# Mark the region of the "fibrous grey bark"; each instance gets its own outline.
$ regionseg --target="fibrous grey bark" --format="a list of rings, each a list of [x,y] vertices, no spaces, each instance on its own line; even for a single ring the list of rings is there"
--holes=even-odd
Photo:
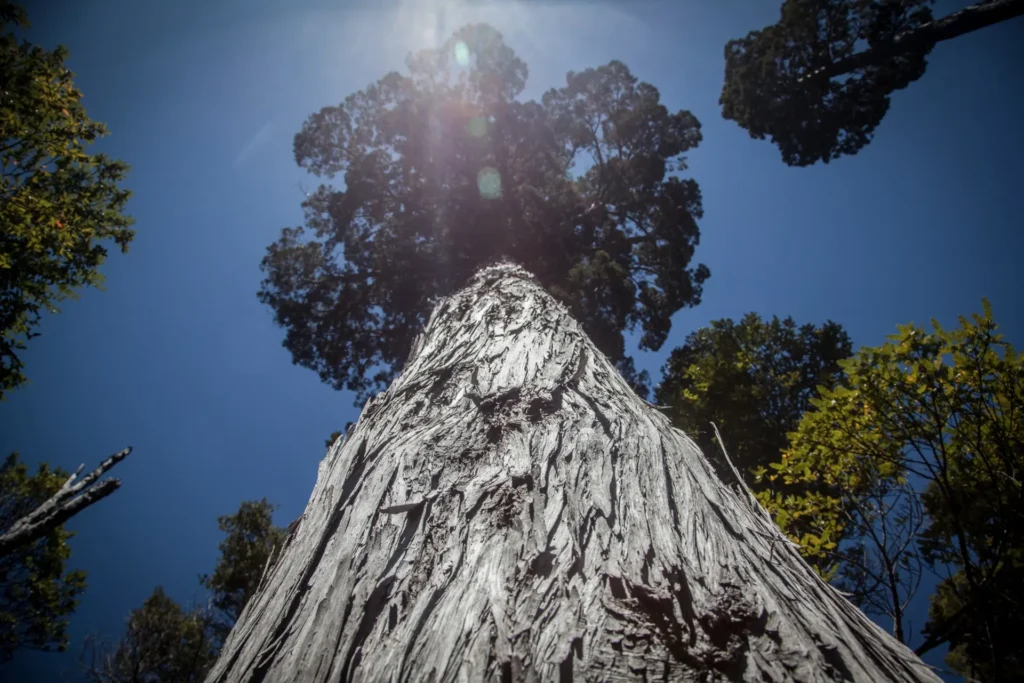
[[[611,680],[939,681],[921,661],[818,578],[747,492],[726,487],[691,440],[633,392],[565,310],[520,267],[500,263],[480,271],[465,289],[439,303],[399,378],[367,404],[352,434],[334,444],[320,466],[317,483],[298,527],[236,624],[207,682]]]

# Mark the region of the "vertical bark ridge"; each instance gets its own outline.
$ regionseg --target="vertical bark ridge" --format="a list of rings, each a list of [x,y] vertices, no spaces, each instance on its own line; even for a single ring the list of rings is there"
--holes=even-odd
[[[336,441],[323,461],[302,522],[257,595],[246,605],[208,682],[621,680],[722,680],[817,681],[940,680],[916,657],[818,578],[748,494],[725,486],[692,441],[635,394],[564,309],[520,267],[504,262],[481,270],[467,287],[439,304],[400,376],[366,406],[350,437]]]

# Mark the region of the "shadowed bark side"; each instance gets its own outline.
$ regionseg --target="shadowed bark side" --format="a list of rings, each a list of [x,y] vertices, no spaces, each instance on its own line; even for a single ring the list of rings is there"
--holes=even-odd
[[[242,612],[207,682],[612,680],[939,681],[919,659],[819,579],[747,492],[726,488],[692,441],[634,393],[566,311],[520,267],[502,263],[481,270],[465,289],[439,302],[423,335],[416,342],[404,370],[387,391],[369,401],[350,437],[336,441],[323,461],[305,513],[262,587]]]

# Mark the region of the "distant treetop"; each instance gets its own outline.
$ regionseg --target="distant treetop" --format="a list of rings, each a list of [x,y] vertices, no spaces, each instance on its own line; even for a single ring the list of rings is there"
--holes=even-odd
[[[926,58],[935,44],[1024,14],[1024,0],[993,0],[977,3],[939,19],[933,19],[930,7],[935,0],[784,0],[778,22],[725,45],[725,81],[720,100],[723,117],[737,122],[756,139],[770,138],[778,147],[786,165],[805,166],[854,154],[868,144],[889,107],[890,95],[920,78],[926,72]]]
[[[641,348],[658,349],[667,337],[673,312],[699,303],[708,268],[692,264],[702,209],[698,184],[685,176],[685,153],[701,142],[699,121],[688,111],[669,112],[655,87],[638,81],[621,61],[567,75],[565,86],[547,91],[539,102],[516,100],[527,80],[527,67],[489,25],[465,25],[438,49],[417,52],[407,59],[407,74],[393,73],[309,117],[294,140],[296,163],[323,178],[340,178],[341,186],[321,185],[304,201],[305,225],[284,229],[263,260],[260,299],[273,309],[295,363],[316,371],[327,384],[356,391],[358,403],[383,387],[400,370],[413,341],[430,314],[433,298],[453,293],[483,264],[504,256],[529,269],[552,294],[567,305],[594,340],[641,393],[646,393],[646,374],[636,372],[624,349],[623,332],[641,326]]]

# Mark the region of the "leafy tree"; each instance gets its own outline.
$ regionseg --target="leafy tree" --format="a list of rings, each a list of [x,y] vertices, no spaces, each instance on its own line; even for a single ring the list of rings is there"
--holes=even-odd
[[[9,660],[16,649],[24,647],[35,649],[64,651],[68,645],[67,625],[69,616],[78,604],[78,596],[85,590],[85,572],[65,570],[71,551],[67,541],[73,534],[58,526],[28,543],[19,545],[0,557],[0,662]],[[40,465],[35,475],[30,475],[27,466],[13,453],[0,465],[0,529],[7,529],[56,493],[70,476],[60,469],[52,470],[45,464]]]
[[[658,402],[669,406],[667,412],[674,424],[690,435],[727,481],[733,479],[730,470],[721,457],[721,450],[708,424],[714,421],[728,442],[729,457],[744,476],[749,485],[759,486],[751,472],[776,460],[787,444],[787,434],[795,430],[820,384],[831,384],[839,375],[839,361],[851,355],[851,342],[839,324],[828,322],[818,327],[808,324],[797,326],[792,318],[764,320],[750,312],[738,324],[730,319],[718,320],[688,335],[683,345],[672,352],[663,371],[664,377],[656,392]]]
[[[212,604],[219,614],[212,624],[221,643],[225,638],[243,610],[245,605],[256,591],[268,565],[275,553],[280,553],[288,532],[272,523],[272,514],[275,507],[264,498],[258,501],[244,501],[235,514],[218,517],[218,526],[227,536],[220,544],[220,555],[212,575],[205,575],[200,578],[201,584],[212,592]]]
[[[482,266],[506,257],[526,267],[569,309],[637,390],[645,395],[647,378],[624,352],[623,330],[642,327],[641,349],[659,349],[669,332],[671,315],[682,307],[696,305],[709,272],[705,265],[691,266],[702,208],[697,182],[681,175],[686,168],[684,154],[702,140],[698,121],[689,111],[669,112],[655,87],[638,81],[621,61],[567,75],[565,86],[547,91],[539,102],[517,100],[527,79],[527,67],[489,25],[462,27],[440,49],[418,52],[407,59],[408,74],[393,73],[309,117],[293,141],[297,164],[321,177],[343,176],[343,188],[322,184],[304,201],[305,226],[286,228],[264,257],[260,299],[272,308],[296,364],[315,370],[330,385],[355,391],[360,403],[400,370],[437,297],[451,294]]]
[[[201,608],[184,610],[158,586],[140,608],[134,610],[129,618],[124,636],[113,651],[92,641],[87,662],[82,663],[88,680],[98,683],[198,683],[203,680],[216,658],[216,646],[211,636],[209,612]]]
[[[828,444],[833,457],[823,456],[812,465],[791,450],[781,453],[782,468],[777,462],[758,471],[759,480],[783,485],[760,492],[759,499],[774,516],[777,524],[801,545],[801,552],[826,580],[830,580],[868,613],[892,618],[893,636],[906,643],[910,636],[904,629],[904,614],[920,583],[925,563],[919,551],[918,536],[926,520],[918,492],[914,488],[895,451],[890,459],[861,459],[835,456],[844,446],[832,439]],[[809,439],[828,438],[810,425],[821,427],[827,423],[806,417],[800,426],[800,437]],[[877,439],[876,448],[897,448],[866,427],[864,439]],[[793,444],[804,443],[794,436]]]
[[[790,446],[768,476],[810,487],[804,496],[763,492],[760,499],[776,516],[776,521],[820,564],[848,577],[862,570],[850,547],[873,547],[879,587],[891,595],[892,611],[898,619],[906,593],[906,564],[921,560],[946,577],[934,597],[920,653],[946,641],[950,646],[949,665],[982,681],[1019,680],[1023,674],[1021,642],[1013,636],[1023,625],[1019,588],[1024,564],[1024,494],[1020,485],[1024,462],[1024,361],[999,333],[987,300],[982,314],[960,319],[958,329],[946,330],[933,321],[933,331],[908,324],[879,348],[863,348],[842,366],[846,377],[840,385],[823,389],[791,438]],[[895,513],[862,519],[855,510],[882,507],[870,497],[881,495],[886,506],[911,486],[927,518],[922,522],[897,505]],[[794,534],[791,527],[796,520],[832,530],[829,534]],[[896,547],[879,541],[886,534],[904,539]]]
[[[19,6],[0,0],[0,235],[0,396],[27,381],[18,354],[35,333],[42,311],[55,311],[57,302],[75,296],[75,289],[103,282],[98,270],[108,253],[104,243],[111,240],[125,252],[134,235],[131,218],[123,213],[130,194],[118,186],[127,173],[127,166],[104,155],[87,153],[87,146],[106,133],[105,127],[87,117],[71,72],[63,65],[69,53],[63,46],[50,51],[18,39],[18,30],[28,26],[27,15]]]
[[[890,95],[920,78],[926,70],[926,57],[936,43],[1024,14],[1024,0],[993,0],[982,2],[935,21],[930,10],[933,0],[784,0],[779,22],[727,43],[725,50],[725,81],[720,99],[723,117],[738,122],[754,139],[770,138],[778,147],[786,164],[800,167],[856,153],[868,143],[889,108]]]
[[[273,506],[265,498],[258,501],[243,501],[236,514],[218,517],[219,529],[228,535],[220,544],[220,553],[213,574],[200,577],[200,584],[211,591],[209,606],[183,609],[158,586],[143,605],[132,612],[125,632],[115,647],[92,637],[83,655],[82,667],[91,680],[97,683],[176,683],[203,680],[236,620],[258,587],[264,572],[275,553],[279,553],[286,538],[286,531],[272,524]]]

